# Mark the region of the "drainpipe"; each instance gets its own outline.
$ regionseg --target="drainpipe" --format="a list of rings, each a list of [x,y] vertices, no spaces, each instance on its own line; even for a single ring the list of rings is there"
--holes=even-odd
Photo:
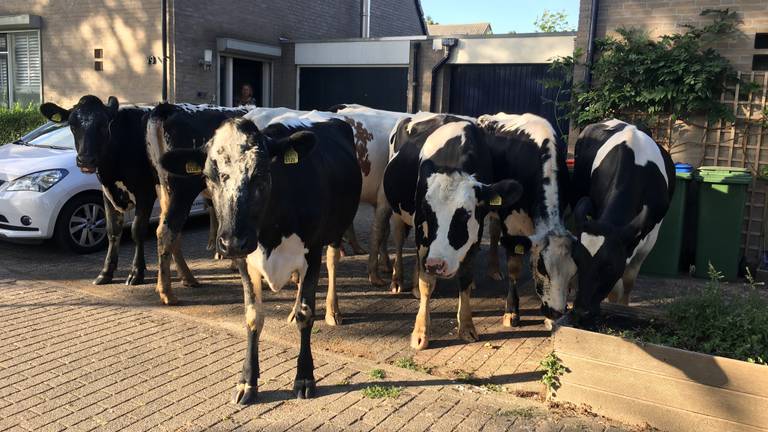
[[[435,112],[436,100],[436,94],[437,82],[436,77],[444,65],[449,60],[454,48],[455,48],[458,43],[458,39],[454,38],[445,38],[441,40],[444,48],[444,55],[432,69],[431,76],[430,103],[429,108],[431,112]]]
[[[370,38],[371,7],[371,0],[361,0],[361,38],[367,39]]]
[[[590,20],[587,51],[586,58],[586,68],[584,81],[586,88],[590,88],[592,79],[592,67],[594,56],[594,45],[596,37],[596,28],[599,5],[599,0],[592,0],[591,3]]]
[[[162,50],[162,102],[168,102],[168,84],[167,63],[168,59],[167,54],[167,0],[161,0],[161,28]]]
[[[411,108],[410,112],[415,113],[419,111],[419,103],[420,97],[419,93],[420,85],[420,72],[419,65],[421,42],[414,42],[413,47],[413,51],[412,84],[412,95]],[[768,217],[766,220],[768,221]]]

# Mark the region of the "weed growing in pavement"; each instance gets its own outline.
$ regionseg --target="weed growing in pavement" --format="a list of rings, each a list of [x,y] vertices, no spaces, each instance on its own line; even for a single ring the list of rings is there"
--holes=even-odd
[[[518,417],[528,419],[532,418],[538,415],[541,415],[540,411],[533,407],[517,407],[512,409],[503,411],[499,414],[508,417]]]
[[[465,371],[465,370],[458,369],[453,371],[456,380],[462,382],[470,384],[476,384],[477,382],[476,378],[472,372]]]
[[[559,377],[563,375],[567,370],[555,353],[551,352],[540,362],[540,366],[544,369],[544,373],[541,379],[549,392],[554,393],[560,386],[560,381]]]
[[[396,360],[393,364],[397,367],[407,369],[413,371],[431,374],[432,368],[420,365],[414,361],[412,357],[401,357]]]
[[[486,383],[479,386],[489,392],[499,393],[504,392],[504,388],[501,385],[493,383]]]
[[[340,385],[345,386],[349,385],[351,382],[351,380],[349,376],[348,376],[344,378],[339,382]]]
[[[383,379],[387,376],[386,375],[385,371],[381,369],[374,369],[370,372],[370,376],[375,379]]]
[[[396,398],[402,393],[402,388],[394,386],[374,385],[366,387],[362,391],[364,397],[372,399],[392,398]]]

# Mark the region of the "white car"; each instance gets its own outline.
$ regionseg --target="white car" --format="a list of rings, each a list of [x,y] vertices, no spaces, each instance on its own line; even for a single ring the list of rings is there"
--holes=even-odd
[[[63,247],[79,253],[90,253],[103,249],[107,244],[105,215],[101,186],[96,175],[82,173],[76,166],[76,153],[73,136],[68,125],[49,122],[34,130],[15,142],[0,146],[0,239],[19,242],[38,242],[53,238]],[[208,214],[203,198],[198,197],[192,207],[191,215]],[[152,220],[157,220],[159,208],[156,202],[152,215]],[[125,222],[128,226],[133,218],[132,212],[125,217]]]

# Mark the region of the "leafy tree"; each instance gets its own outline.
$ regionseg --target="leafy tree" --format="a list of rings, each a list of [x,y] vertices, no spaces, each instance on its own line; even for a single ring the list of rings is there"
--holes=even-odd
[[[539,32],[554,32],[573,31],[573,28],[569,26],[567,13],[563,10],[553,12],[545,9],[540,17],[539,15],[533,23]]]
[[[429,25],[438,25],[439,23],[434,20],[431,16],[427,15],[425,18],[426,23]]]

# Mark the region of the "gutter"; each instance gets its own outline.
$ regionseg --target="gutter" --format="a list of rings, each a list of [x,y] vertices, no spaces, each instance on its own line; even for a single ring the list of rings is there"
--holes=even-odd
[[[420,99],[419,95],[420,81],[420,74],[419,65],[421,42],[413,42],[412,73],[412,96],[410,113],[415,113],[419,111],[419,103]]]
[[[596,28],[599,5],[599,0],[591,0],[590,20],[586,60],[586,68],[584,82],[587,88],[591,88],[592,74],[592,67],[594,56],[594,45],[596,37]]]
[[[426,24],[426,23],[422,6],[420,0],[414,0],[415,5],[423,35],[428,35],[428,28]]]
[[[444,55],[432,69],[431,76],[430,103],[429,108],[430,112],[435,112],[436,101],[437,75],[450,58],[454,48],[458,45],[458,39],[454,38],[442,38],[442,44],[444,48]]]
[[[168,41],[167,32],[167,0],[161,0],[161,28],[162,50],[162,102],[168,102],[168,81],[167,64],[168,60],[167,51],[167,45]]]

